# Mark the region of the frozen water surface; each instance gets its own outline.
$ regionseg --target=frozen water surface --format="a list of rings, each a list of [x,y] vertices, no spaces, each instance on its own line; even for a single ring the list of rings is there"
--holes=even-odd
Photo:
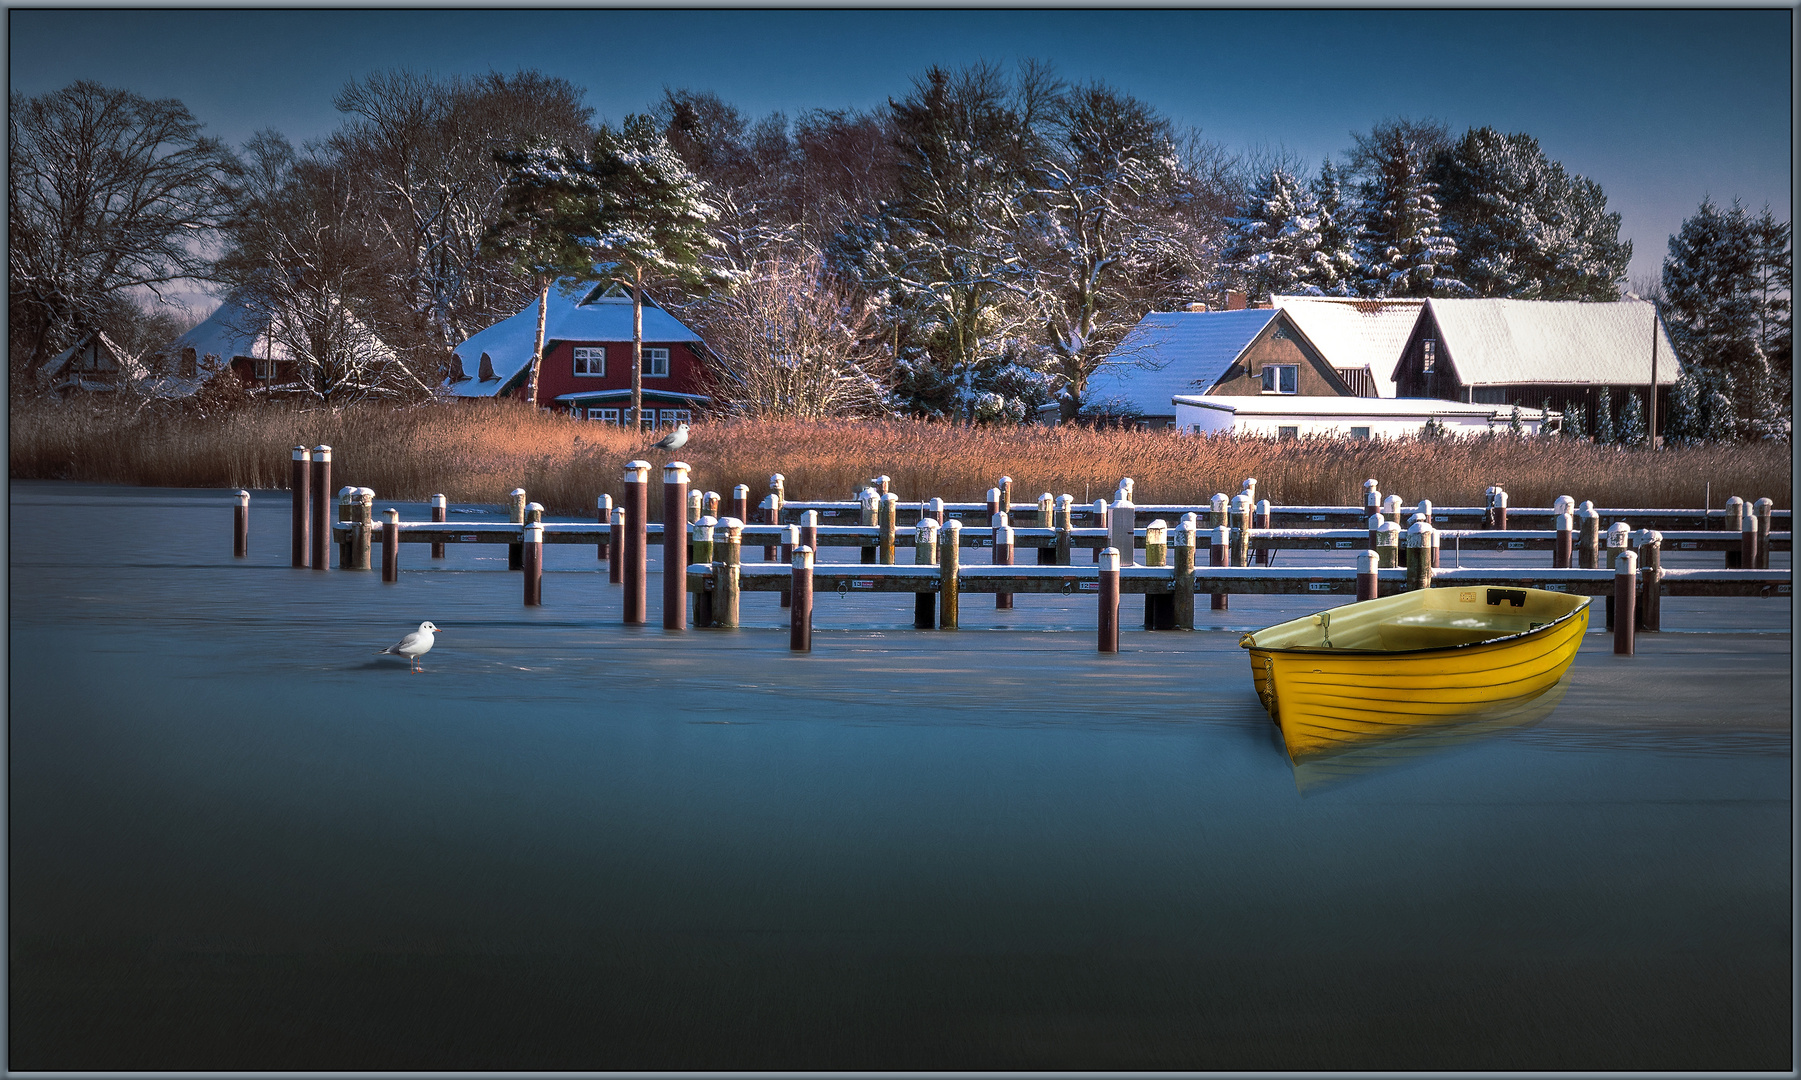
[[[526,609],[501,547],[402,548],[402,577],[288,569],[286,495],[254,496],[251,559],[232,560],[225,493],[14,482],[11,493],[11,1069],[1399,1069],[1790,1069],[1791,650],[1787,601],[1672,600],[1629,660],[1592,632],[1560,709],[1538,725],[1314,784],[1295,774],[1254,696],[1237,634],[1320,606],[1307,599],[1237,597],[1194,634],[1140,632],[1141,601],[1126,599],[1121,655],[1094,652],[1093,598],[1022,595],[1011,613],[966,595],[961,633],[913,631],[911,596],[819,596],[814,654],[793,657],[774,595],[746,596],[744,630],[664,633],[654,574],[648,627],[626,628],[593,547],[549,546],[543,608]],[[420,675],[377,651],[426,618],[443,630]]]

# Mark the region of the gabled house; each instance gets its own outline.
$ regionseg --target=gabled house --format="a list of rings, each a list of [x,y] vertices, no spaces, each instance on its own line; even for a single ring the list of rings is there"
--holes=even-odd
[[[1177,426],[1172,399],[1180,394],[1357,397],[1358,391],[1283,308],[1256,308],[1222,311],[1159,312],[1147,314],[1109,355],[1108,361],[1089,380],[1084,397],[1085,413],[1130,420],[1152,430]]]
[[[145,389],[162,397],[188,397],[221,371],[231,371],[248,390],[276,393],[300,390],[298,366],[286,347],[269,336],[270,316],[261,306],[250,302],[245,288],[232,291],[209,317],[176,339],[169,351],[154,359]]]
[[[536,405],[588,419],[619,425],[630,407],[633,302],[622,287],[602,285],[551,288],[546,313],[544,358],[539,370]],[[674,426],[710,405],[704,357],[709,354],[699,336],[646,296],[642,308],[642,427]],[[465,399],[522,398],[525,393],[537,331],[538,305],[534,299],[516,314],[473,335],[456,348],[452,370],[444,385],[450,395]]]
[[[114,392],[128,387],[143,378],[147,371],[144,365],[119,347],[102,331],[90,331],[72,346],[46,362],[39,370],[39,377],[52,391],[65,396],[77,392]]]
[[[1652,381],[1655,349],[1659,428],[1668,412],[1668,393],[1679,374],[1679,362],[1661,319],[1650,301],[1588,302],[1434,298],[1424,304],[1392,371],[1399,395],[1486,404],[1540,406],[1548,399],[1558,412],[1580,411],[1591,416],[1602,388],[1610,388],[1612,415],[1621,416],[1627,392],[1643,398]]]
[[[1426,301],[1419,298],[1347,298],[1277,295],[1272,298],[1272,306],[1284,310],[1310,342],[1314,344],[1361,397],[1396,397],[1393,369]]]

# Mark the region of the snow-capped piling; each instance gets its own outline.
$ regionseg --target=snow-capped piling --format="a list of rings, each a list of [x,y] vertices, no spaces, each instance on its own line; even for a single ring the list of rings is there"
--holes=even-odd
[[[1401,527],[1392,521],[1384,520],[1377,532],[1375,549],[1379,559],[1379,568],[1398,568],[1401,564]]]
[[[1146,592],[1144,604],[1144,629],[1149,630],[1165,630],[1174,628],[1173,596],[1166,592]],[[1167,566],[1168,542],[1168,524],[1162,519],[1156,519],[1147,524],[1144,551],[1144,566],[1162,568]]]
[[[1356,597],[1358,601],[1375,600],[1378,594],[1378,568],[1379,556],[1375,550],[1367,550],[1359,554],[1357,562]]]
[[[618,506],[611,509],[608,523],[610,542],[607,546],[608,556],[608,584],[623,584],[625,517],[624,506]]]
[[[332,447],[322,444],[313,449],[310,482],[309,510],[311,519],[310,532],[310,563],[313,569],[322,571],[329,570],[329,547],[331,535],[329,491]]]
[[[1172,556],[1174,575],[1174,589],[1171,598],[1171,612],[1176,629],[1192,630],[1194,625],[1194,573],[1196,565],[1197,519],[1194,513],[1186,513],[1173,537]]]
[[[646,620],[647,596],[647,530],[649,461],[633,460],[623,468],[623,498],[624,526],[618,539],[623,555],[622,583],[625,591],[622,600],[622,622],[627,625],[643,625]]]
[[[1211,530],[1209,553],[1209,565],[1213,567],[1226,567],[1229,548],[1230,531],[1223,523]],[[1218,611],[1228,610],[1227,593],[1212,593],[1211,598],[1211,610]],[[1222,519],[1225,511],[1221,509],[1218,514]],[[1216,503],[1222,496],[1216,496]],[[1210,511],[1210,519],[1215,515]]]
[[[542,520],[526,523],[522,533],[523,602],[525,606],[542,606],[543,538],[544,534]]]
[[[1210,530],[1229,525],[1228,514],[1229,498],[1223,493],[1216,493],[1211,497],[1206,525]]]
[[[522,488],[515,488],[509,494],[509,522],[516,525],[523,525],[525,520],[524,516],[528,493]],[[508,570],[520,570],[523,566],[523,549],[522,544],[510,544],[508,550]]]
[[[1107,547],[1101,551],[1098,562],[1099,568],[1099,598],[1097,618],[1098,651],[1104,653],[1117,653],[1119,649],[1119,614],[1120,600],[1121,554],[1117,548]]]
[[[712,516],[717,520],[721,515],[721,497],[718,492],[710,490],[704,493],[703,499],[702,516]]]
[[[730,516],[741,523],[750,520],[749,489],[748,485],[741,484],[735,486],[732,492]]]
[[[1230,565],[1240,567],[1249,566],[1249,547],[1252,528],[1252,502],[1245,493],[1232,498],[1229,509],[1233,531]]]
[[[1368,536],[1368,547],[1372,552],[1377,551],[1380,545],[1380,539],[1382,527],[1385,522],[1382,516],[1378,513],[1369,514],[1366,524]]]
[[[761,515],[761,523],[771,525],[779,525],[780,513],[780,501],[772,492],[765,497],[759,507]],[[763,551],[763,561],[767,562],[775,560],[778,556],[777,545],[765,545]]]
[[[610,495],[603,494],[597,497],[596,505],[597,523],[604,525],[610,525],[613,507],[613,501]],[[603,538],[597,545],[597,560],[608,560],[609,552],[608,538]]]
[[[350,569],[367,571],[371,569],[371,552],[374,526],[373,511],[374,491],[366,486],[355,489],[353,497]]]
[[[1586,500],[1577,514],[1578,538],[1578,564],[1581,569],[1595,569],[1600,567],[1600,514]]]
[[[813,573],[814,553],[810,547],[803,545],[795,548],[791,559],[792,571],[790,591],[792,599],[791,604],[790,649],[795,652],[811,652],[813,593]]]
[[[356,500],[358,488],[351,486],[344,486],[338,490],[336,498],[338,510],[337,521],[342,524],[348,525],[356,520]],[[338,543],[338,551],[337,566],[341,569],[348,569],[353,563],[353,545],[351,531],[347,529]]]
[[[1013,482],[1010,476],[1003,475],[999,478],[997,483],[1000,493],[1000,512],[1011,515],[1012,496],[1011,487]]]
[[[885,492],[880,495],[881,500],[877,509],[878,545],[878,563],[882,565],[894,565],[896,560],[899,502],[899,496],[892,492]]]
[[[1771,518],[1773,511],[1773,500],[1767,497],[1761,497],[1754,503],[1754,514],[1757,524],[1757,559],[1755,569],[1769,569],[1769,546],[1768,541],[1771,525]]]
[[[292,499],[292,568],[308,567],[310,557],[311,495],[311,451],[303,445],[295,445],[293,451],[290,483]]]
[[[1398,495],[1391,494],[1384,499],[1382,514],[1399,528],[1405,527],[1402,519],[1403,509],[1403,503]]]
[[[1365,480],[1363,484],[1363,498],[1364,516],[1379,514],[1382,498],[1377,479],[1371,478]]]
[[[672,461],[665,464],[663,472],[663,497],[662,568],[663,600],[662,625],[665,630],[685,630],[687,625],[686,582],[685,567],[689,564],[688,539],[685,514],[688,506],[690,467],[686,462]]]
[[[780,547],[781,557],[784,562],[792,564],[794,550],[800,546],[799,540],[800,528],[796,525],[782,526],[783,541]],[[788,589],[782,589],[779,595],[779,608],[789,608],[792,603],[792,591]],[[804,545],[811,549],[815,545]]]
[[[785,487],[785,475],[780,473],[772,473],[769,479],[769,492],[775,496],[777,507],[779,512],[786,502]]]
[[[1260,531],[1266,531],[1272,528],[1273,516],[1273,509],[1268,499],[1257,501],[1254,512],[1253,528]],[[1258,565],[1269,565],[1273,549],[1260,547],[1256,549],[1256,555],[1255,560]]]
[[[1572,513],[1566,511],[1556,515],[1552,567],[1557,569],[1570,568],[1574,549],[1574,526]]]
[[[890,476],[885,474],[872,478],[871,486],[875,488],[878,496],[887,496],[891,491],[892,480]]]
[[[1105,530],[1111,536],[1111,516],[1107,499],[1097,499],[1092,507],[1093,527]],[[1098,565],[1101,553],[1107,541],[1099,541],[1091,549],[1092,561]]]
[[[1757,568],[1759,558],[1758,529],[1757,519],[1755,513],[1741,513],[1740,518],[1741,544],[1738,563],[1739,567],[1745,569]]]
[[[994,515],[1003,512],[1001,508],[1002,501],[1001,490],[997,487],[992,487],[986,491],[985,500],[985,507],[986,519],[991,521]]]
[[[1054,565],[1072,565],[1071,549],[1073,521],[1073,496],[1066,494],[1057,496],[1053,513],[1053,527],[1056,531]]]
[[[725,536],[720,537],[716,530],[714,573],[715,578],[714,617],[715,625],[725,628],[737,628],[740,623],[740,582],[742,551],[742,533],[743,523],[740,519],[729,517],[720,522]]]
[[[398,561],[399,543],[399,510],[389,507],[383,511],[381,550],[381,581],[391,583],[397,582],[399,567]]]
[[[250,493],[241,489],[236,492],[234,503],[233,528],[233,552],[235,557],[246,557],[248,553]]]
[[[431,521],[437,524],[446,523],[448,506],[446,495],[440,493],[431,495],[430,503]],[[440,540],[435,540],[431,545],[431,559],[441,559],[445,557],[445,544]]]
[[[1014,561],[1014,532],[1008,524],[1008,515],[1004,512],[997,512],[990,517],[993,531],[992,548],[992,564],[999,566],[1012,566]],[[1009,610],[1013,608],[1013,593],[997,591],[995,595],[995,606],[997,610]]]
[[[1431,543],[1432,526],[1425,520],[1415,520],[1410,525],[1405,537],[1406,569],[1405,588],[1409,590],[1429,588],[1432,580]]]
[[[945,505],[942,498],[933,497],[927,505],[926,513],[941,527],[945,524]]]
[[[1135,528],[1136,506],[1122,488],[1114,502],[1108,509],[1108,534],[1107,545],[1117,549],[1123,565],[1133,565],[1135,552]]]
[[[695,524],[692,564],[707,567],[701,588],[694,589],[693,602],[692,625],[698,628],[710,627],[714,624],[713,611],[714,591],[712,573],[714,560],[716,517],[704,516]]]
[[[940,573],[939,610],[939,625],[941,629],[954,630],[959,628],[959,579],[961,522],[954,519],[945,523],[939,533],[938,562]]]
[[[881,497],[874,487],[865,487],[858,493],[859,515],[858,526],[865,528],[876,528]],[[876,544],[860,548],[860,563],[872,565],[877,563],[878,550]]]
[[[1634,633],[1636,618],[1635,602],[1638,583],[1637,555],[1629,547],[1618,551],[1615,563],[1615,585],[1611,606],[1613,610],[1614,650],[1615,655],[1632,656],[1635,648]]]
[[[802,546],[807,546],[817,553],[819,549],[817,530],[819,516],[817,510],[808,510],[803,513],[801,517],[799,537],[798,543]]]
[[[1654,530],[1646,530],[1639,534],[1638,561],[1641,581],[1640,586],[1641,597],[1637,614],[1637,629],[1648,632],[1660,632],[1661,582],[1661,532]]]
[[[920,519],[915,528],[915,550],[914,565],[937,565],[938,523],[929,517]],[[931,591],[920,591],[915,593],[915,629],[929,629],[935,626],[935,593]]]

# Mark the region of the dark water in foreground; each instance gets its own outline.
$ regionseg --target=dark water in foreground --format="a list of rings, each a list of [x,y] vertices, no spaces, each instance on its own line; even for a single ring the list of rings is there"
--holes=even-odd
[[[525,610],[500,548],[458,550],[437,568],[408,544],[402,580],[287,569],[285,499],[257,496],[251,560],[229,558],[229,502],[219,493],[13,483],[11,504],[10,1067],[16,1069],[1158,1068],[1785,1069],[1791,1068],[1791,643],[1785,602],[1667,601],[1667,634],[1641,637],[1637,658],[1613,658],[1606,635],[1591,633],[1559,711],[1538,725],[1303,789],[1256,701],[1236,633],[1143,634],[1128,598],[1121,656],[1094,653],[1092,599],[1024,596],[1002,622],[971,597],[963,633],[913,632],[910,597],[820,597],[814,655],[790,656],[773,596],[748,597],[743,632],[628,630],[589,548],[549,548],[544,609]],[[427,617],[446,630],[420,675],[373,653]],[[1315,607],[1302,599],[1238,598],[1215,626],[1258,627]]]

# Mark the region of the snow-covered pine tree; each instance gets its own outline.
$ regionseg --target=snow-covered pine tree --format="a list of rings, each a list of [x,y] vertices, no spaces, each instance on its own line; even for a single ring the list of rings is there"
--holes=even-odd
[[[1572,400],[1566,403],[1560,436],[1579,441],[1588,441],[1590,437],[1586,420],[1588,411],[1586,404],[1578,400]]]
[[[1539,435],[1545,435],[1550,433],[1549,427],[1552,410],[1551,398],[1547,397],[1542,400],[1541,407],[1541,422],[1539,430]]]
[[[1340,173],[1328,157],[1309,186],[1319,220],[1318,239],[1304,281],[1322,295],[1347,297],[1356,295],[1356,283],[1360,278],[1356,253],[1355,207],[1346,205]]]
[[[1763,353],[1760,344],[1765,318],[1765,302],[1757,271],[1764,251],[1755,226],[1736,199],[1726,211],[1706,199],[1670,240],[1661,276],[1665,297],[1662,310],[1678,355],[1712,376],[1712,384],[1732,401],[1737,415],[1730,427],[1740,431],[1739,419],[1752,416]],[[1711,433],[1726,428],[1710,416],[1708,428]]]
[[[1427,178],[1427,168],[1443,141],[1443,126],[1402,121],[1378,124],[1368,136],[1357,135],[1356,160],[1365,179],[1361,187],[1359,247],[1363,275],[1359,290],[1367,296],[1448,297],[1468,295],[1469,289],[1454,276],[1455,242],[1444,232],[1435,195],[1436,186]]]
[[[1631,447],[1643,446],[1646,442],[1646,411],[1641,398],[1636,392],[1628,390],[1625,395],[1625,400],[1618,426],[1618,441],[1623,445]]]
[[[1320,295],[1322,291],[1308,281],[1315,273],[1313,262],[1320,243],[1318,207],[1311,192],[1288,170],[1276,164],[1259,177],[1236,216],[1226,219],[1231,230],[1224,253],[1228,272],[1237,275],[1252,303],[1267,303],[1272,293]]]
[[[1618,433],[1614,424],[1611,399],[1611,387],[1603,386],[1597,390],[1593,433],[1595,442],[1602,445],[1613,445],[1619,442]]]
[[[1667,445],[1686,445],[1699,442],[1704,430],[1701,414],[1701,391],[1693,369],[1683,368],[1671,390],[1669,414],[1665,419],[1664,438]]]
[[[629,426],[642,426],[642,303],[645,278],[694,291],[731,284],[735,273],[705,258],[721,244],[709,229],[719,215],[707,184],[693,175],[670,145],[652,116],[628,115],[617,131],[603,124],[596,135],[590,164],[599,192],[583,243],[595,262],[605,265],[609,275],[630,286],[633,299],[633,345]]]
[[[1511,436],[1520,437],[1524,432],[1521,409],[1516,403],[1512,408],[1508,425],[1508,431]]]

